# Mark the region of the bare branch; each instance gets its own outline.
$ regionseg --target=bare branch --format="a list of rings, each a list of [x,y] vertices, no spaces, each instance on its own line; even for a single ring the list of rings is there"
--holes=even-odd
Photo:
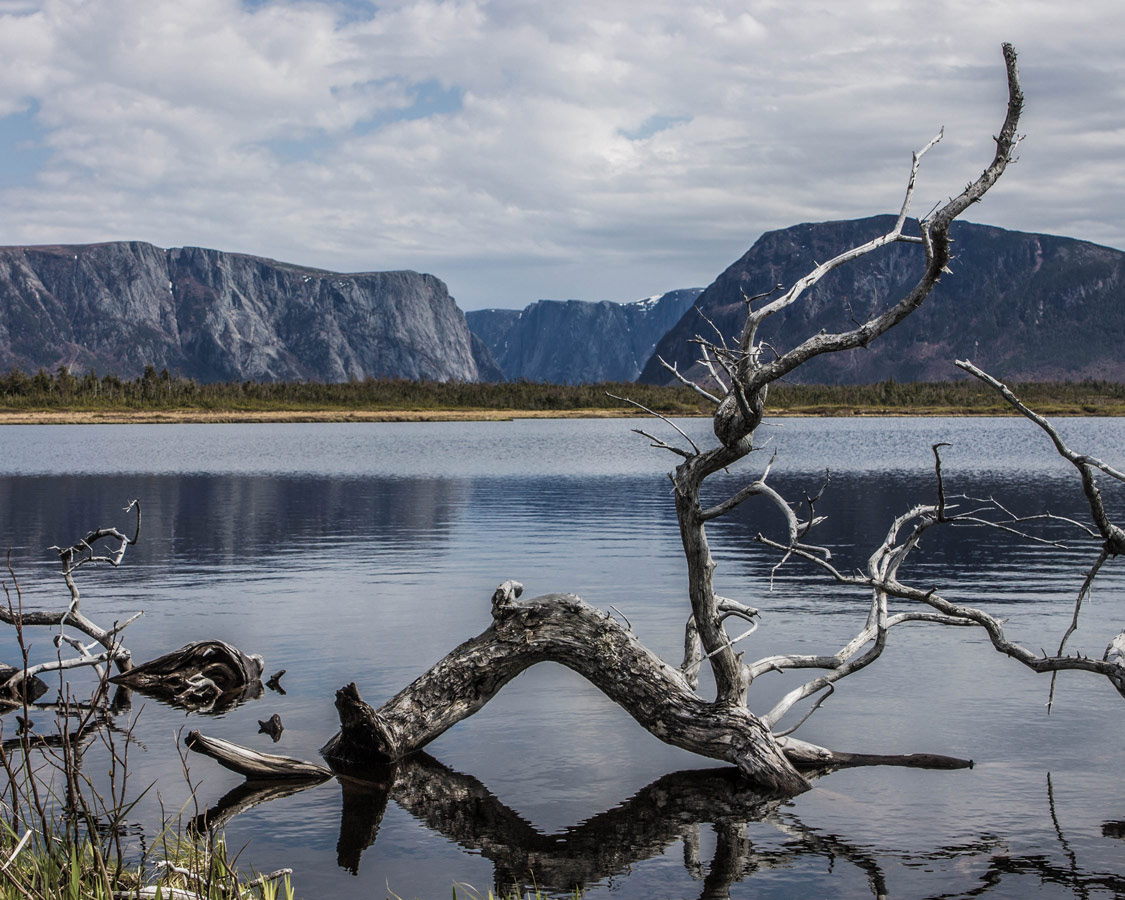
[[[932,445],[932,449],[935,460],[935,472],[937,481],[938,503],[936,510],[936,515],[939,522],[945,520],[945,512],[946,504],[939,449],[946,446],[952,446],[946,442],[940,442]]]
[[[680,448],[670,444],[648,433],[641,429],[632,429],[633,432],[649,440],[652,447],[659,449],[663,449],[678,455],[686,459],[690,459],[692,454]]]
[[[920,243],[922,238],[907,237],[902,234],[912,198],[922,156],[942,139],[944,128],[920,150],[912,154],[912,163],[902,206],[894,227],[887,233],[860,246],[845,251],[823,264],[817,264],[811,272],[798,281],[781,297],[756,311],[750,317],[755,328],[769,316],[791,305],[798,300],[803,293],[834,270],[891,243],[904,240]]]
[[[900,213],[893,231],[900,235],[908,214],[912,199],[922,156],[941,140],[944,134],[943,127],[936,136],[920,150],[913,154],[911,171]]]
[[[1125,553],[1125,530],[1111,522],[1105,510],[1093,473],[1094,468],[1119,481],[1125,481],[1125,474],[1095,458],[1079,454],[1070,449],[1050,422],[1029,408],[1004,384],[966,360],[957,360],[955,365],[997,390],[1010,405],[1041,428],[1052,441],[1058,453],[1079,471],[1084,491],[1095,523],[1100,533],[1110,546],[1110,552],[1114,555]]]
[[[707,351],[707,346],[701,343],[701,351],[702,361],[708,370],[711,377],[721,390],[725,393],[729,390],[727,386],[715,371],[713,364]]]
[[[1084,599],[1089,596],[1098,573],[1102,566],[1108,558],[1109,554],[1107,549],[1103,548],[1095,562],[1089,570],[1077,595],[1071,623],[1061,639],[1056,655],[1061,657],[1067,642],[1078,626],[1079,616]],[[1047,707],[1048,715],[1052,709],[1057,678],[1057,671],[1052,675]]]
[[[945,615],[970,621],[984,628],[995,648],[1036,672],[1050,672],[1068,670],[1086,671],[1107,676],[1112,680],[1123,678],[1125,667],[1122,663],[1112,659],[1096,660],[1081,656],[1067,657],[1039,655],[1012,641],[1005,634],[1002,621],[978,609],[952,603],[933,590],[927,591],[909,587],[895,581],[888,581],[880,586],[890,595],[927,604]]]
[[[660,419],[673,428],[683,437],[687,440],[694,450],[697,456],[700,452],[698,447],[687,434],[687,433],[666,416],[660,414],[629,398],[622,397],[606,392],[606,395],[613,399],[628,403],[655,417]]]
[[[15,688],[25,680],[44,672],[58,671],[87,666],[96,666],[111,659],[112,655],[108,652],[104,652],[95,656],[87,655],[67,659],[45,662],[25,668],[18,669],[10,677],[0,684],[0,690],[10,690]]]
[[[1008,107],[993,160],[981,175],[958,195],[920,223],[926,258],[926,269],[915,287],[892,307],[859,328],[844,333],[814,335],[772,362],[760,365],[746,383],[747,390],[751,392],[778,379],[815,356],[866,345],[908,316],[924,301],[947,268],[951,257],[948,229],[953,220],[973,203],[979,201],[1005,170],[1019,141],[1016,132],[1023,103],[1015,52],[1010,44],[1003,44],[1009,91]],[[786,295],[758,310],[744,333],[753,331],[765,317],[795,301],[800,294],[833,268],[900,239],[893,228],[889,233],[837,257],[819,267],[795,285]]]
[[[760,478],[739,490],[736,494],[724,501],[702,512],[701,517],[703,521],[709,521],[729,512],[751,497],[760,495],[768,497],[785,516],[792,543],[796,541],[798,524],[796,517],[787,503],[772,487],[768,486],[765,482],[776,456],[775,451]]]
[[[814,564],[825,570],[837,583],[852,585],[868,585],[869,581],[863,576],[853,576],[843,574],[830,563],[830,555],[824,558],[815,553],[827,554],[829,551],[825,548],[800,544],[782,544],[766,537],[760,533],[753,538],[756,542],[798,557]]]
[[[679,372],[677,365],[668,363],[662,356],[657,355],[657,359],[661,365],[682,383],[690,388],[703,397],[716,405],[720,403],[720,399],[704,389],[702,387]]]
[[[697,304],[693,309],[712,329],[717,335],[719,342],[718,346],[726,348],[726,344],[725,337],[722,332],[717,326]],[[697,336],[698,341],[701,343],[713,345],[705,341]]]
[[[845,677],[868,666],[881,655],[886,643],[886,628],[885,620],[875,626],[874,643],[868,651],[858,658],[832,667],[830,672],[791,691],[782,698],[769,712],[762,716],[762,720],[772,729],[783,716],[797,703]]]
[[[835,691],[835,686],[827,683],[825,693],[820,696],[812,707],[796,724],[783,731],[775,732],[775,737],[782,738],[791,735],[801,727],[821,706]]]

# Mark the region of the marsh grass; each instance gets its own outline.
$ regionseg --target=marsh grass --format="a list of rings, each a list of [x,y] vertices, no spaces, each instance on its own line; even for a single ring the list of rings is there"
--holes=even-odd
[[[119,695],[111,700],[108,673],[102,672],[89,702],[74,700],[60,673],[57,702],[33,705],[26,692],[0,712],[13,714],[21,721],[17,736],[5,739],[12,726],[9,717],[0,718],[0,768],[8,783],[0,788],[0,900],[158,900],[294,900],[288,869],[264,876],[242,876],[222,837],[190,834],[178,817],[164,824],[153,838],[131,816],[151,785],[135,793],[129,783],[128,760],[136,718],[123,729],[118,722],[126,706]],[[4,597],[16,629],[23,667],[28,667],[28,645],[22,629],[22,592],[9,563],[12,588],[3,582]]]
[[[146,838],[143,828],[129,817],[146,790],[131,799],[124,799],[127,782],[127,756],[118,747],[131,740],[131,728],[119,739],[106,724],[91,732],[72,731],[68,718],[61,717],[58,735],[49,740],[25,731],[16,739],[0,742],[0,764],[9,778],[0,807],[0,900],[110,900],[114,898],[156,898],[163,900],[280,900],[294,900],[288,869],[266,876],[244,876],[222,837],[190,835],[179,819],[163,825],[155,837]],[[110,763],[109,787],[97,787],[85,772],[86,754],[100,742]]]

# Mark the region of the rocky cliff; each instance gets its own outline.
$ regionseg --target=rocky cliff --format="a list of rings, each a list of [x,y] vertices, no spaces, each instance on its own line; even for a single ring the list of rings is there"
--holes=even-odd
[[[142,242],[117,242],[91,245],[0,248],[0,368],[51,369],[64,365],[76,373],[92,369],[134,378],[149,364],[201,380],[345,380],[370,376],[441,380],[499,380],[500,372],[482,344],[472,338],[462,314],[439,279],[408,271],[340,274],[249,256],[199,248],[161,249]]]
[[[793,375],[802,382],[874,383],[890,377],[901,381],[946,380],[960,376],[951,361],[966,356],[1000,377],[1016,380],[1076,380],[1088,377],[1125,381],[1125,252],[1071,239],[957,222],[950,231],[955,241],[951,275],[945,275],[923,306],[905,321],[866,348],[822,357]],[[781,283],[787,287],[816,264],[890,229],[894,217],[886,216],[859,220],[801,225],[763,235],[745,255],[721,274],[696,303],[730,340],[739,332],[743,319],[742,291],[751,296]],[[918,245],[894,244],[832,273],[795,305],[768,320],[759,334],[776,352],[783,352],[813,333],[845,331],[898,299],[917,279],[923,268],[922,250]],[[685,370],[697,359],[697,347],[686,342],[701,331],[698,317],[685,316],[660,342],[656,351]],[[652,383],[670,382],[665,371],[651,358],[640,379]]]
[[[637,377],[659,339],[678,321],[701,293],[700,288],[678,290],[631,303],[541,300],[521,310],[479,310],[466,313],[470,329],[484,342],[508,379],[570,384],[609,381],[632,381]]]

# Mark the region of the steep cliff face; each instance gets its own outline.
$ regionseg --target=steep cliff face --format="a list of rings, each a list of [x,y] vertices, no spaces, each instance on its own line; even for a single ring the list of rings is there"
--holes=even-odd
[[[607,381],[630,381],[636,378],[660,337],[678,320],[700,294],[701,288],[679,290],[632,303],[539,300],[522,310],[479,310],[466,313],[470,328],[486,344],[507,378],[552,383],[585,383]]]
[[[339,274],[248,256],[198,248],[159,249],[143,242],[56,247],[0,247],[0,367],[91,369],[134,377],[150,364],[202,380],[343,380],[375,376],[474,381],[499,374],[484,348],[474,345],[463,316],[439,279],[414,272]]]
[[[998,376],[1014,380],[1102,378],[1125,381],[1125,356],[1120,351],[1125,332],[1125,253],[1076,240],[959,222],[950,231],[955,241],[951,275],[945,275],[920,310],[866,348],[821,357],[794,374],[802,382],[873,383],[890,377],[901,381],[946,380],[960,376],[951,361],[967,356]],[[730,341],[740,332],[744,313],[742,291],[751,296],[781,284],[787,287],[816,264],[890,229],[892,216],[851,221],[807,224],[766,234],[703,293],[697,304]],[[917,245],[895,244],[832,273],[792,308],[767,320],[759,335],[780,353],[823,329],[833,333],[846,330],[894,302],[915,283],[923,268],[922,250]],[[699,331],[698,323],[685,316],[661,341],[656,351],[686,371],[697,358],[697,349],[686,342]],[[668,383],[667,373],[651,360],[640,379],[652,383]]]

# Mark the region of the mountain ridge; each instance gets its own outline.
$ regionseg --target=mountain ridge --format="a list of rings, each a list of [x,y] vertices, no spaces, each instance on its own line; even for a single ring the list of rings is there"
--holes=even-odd
[[[955,358],[972,358],[999,377],[1017,380],[1078,380],[1091,377],[1125,382],[1125,356],[1118,351],[1125,339],[1125,252],[1078,240],[957,221],[950,232],[955,241],[951,275],[944,275],[928,300],[905,321],[864,348],[818,357],[793,376],[803,383],[874,383],[890,378],[900,381],[939,381],[963,377],[951,364]],[[819,263],[889,230],[896,217],[888,215],[855,220],[803,224],[764,233],[745,254],[729,266],[700,296],[696,305],[729,342],[736,342],[744,317],[743,291],[749,296],[792,284]],[[833,271],[792,306],[768,319],[758,334],[772,352],[782,353],[812,334],[850,330],[909,291],[923,267],[921,246],[898,242]],[[702,331],[700,317],[690,311],[662,338],[639,380],[662,385],[674,380],[655,357],[659,355],[698,377],[703,374],[691,338]]]
[[[500,371],[482,344],[471,336],[463,315],[440,278],[411,271],[339,273],[254,256],[196,247],[160,248],[141,240],[0,247],[0,368],[99,369],[128,377],[138,376],[147,364],[202,380],[345,380],[370,376],[441,380],[496,380]]]
[[[539,300],[520,310],[488,309],[465,313],[470,329],[482,339],[508,379],[566,384],[635,381],[659,340],[701,293],[703,288],[690,288],[671,291],[629,303],[573,300]]]

